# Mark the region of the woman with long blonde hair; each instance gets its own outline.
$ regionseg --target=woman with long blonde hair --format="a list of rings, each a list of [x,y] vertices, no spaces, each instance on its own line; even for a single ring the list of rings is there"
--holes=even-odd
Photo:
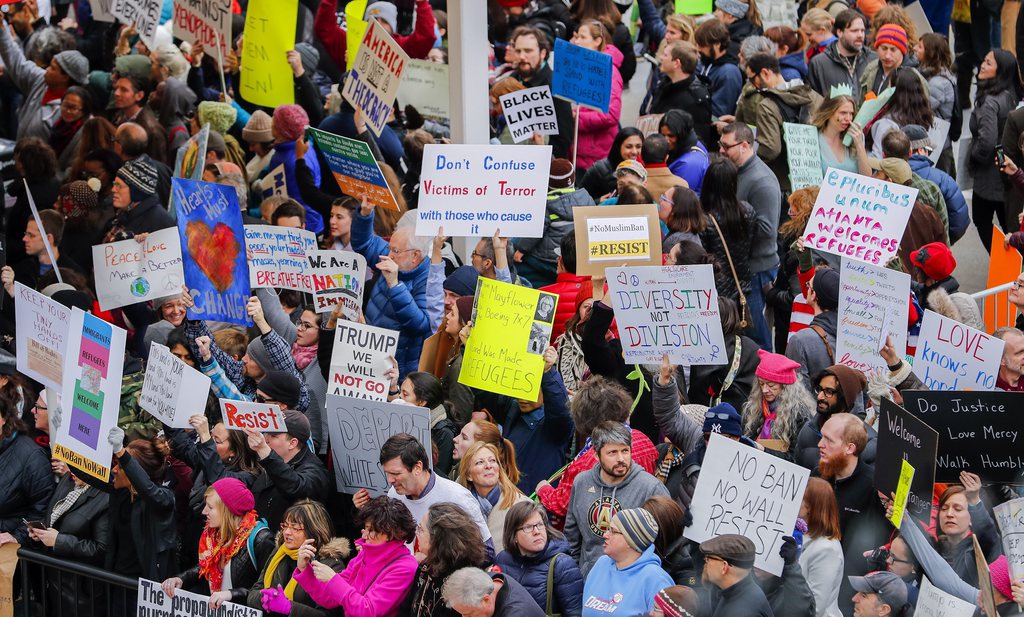
[[[509,509],[516,503],[527,499],[505,472],[500,463],[500,453],[494,445],[478,441],[473,443],[460,460],[458,482],[470,490],[471,494],[476,498],[490,529],[496,552],[503,550],[504,523]]]

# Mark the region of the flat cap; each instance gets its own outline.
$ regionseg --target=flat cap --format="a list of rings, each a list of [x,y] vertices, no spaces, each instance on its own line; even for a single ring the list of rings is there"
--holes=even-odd
[[[748,569],[753,567],[756,553],[754,543],[747,537],[736,534],[724,534],[702,543],[699,547],[702,555],[718,557],[734,566]]]

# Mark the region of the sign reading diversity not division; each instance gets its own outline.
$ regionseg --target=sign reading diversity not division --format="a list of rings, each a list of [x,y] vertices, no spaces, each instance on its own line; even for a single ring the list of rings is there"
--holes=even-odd
[[[156,30],[160,22],[163,3],[159,0],[113,0],[110,6],[110,13],[124,23],[131,24],[135,26],[139,36],[149,49],[156,49],[155,38]]]
[[[391,115],[404,69],[410,58],[389,33],[374,19],[366,30],[359,51],[354,60],[342,90],[342,97],[355,108],[361,111],[367,124],[375,134],[379,136]]]
[[[867,374],[888,374],[888,369],[879,353],[889,335],[898,354],[902,356],[906,349],[911,276],[908,274],[851,259],[843,259],[840,270],[839,306],[844,307],[838,319],[835,356],[837,364],[845,365]]]
[[[399,211],[399,206],[376,161],[366,142],[347,138],[309,127],[309,134],[318,148],[323,154],[342,192],[360,201],[365,198],[373,205]]]
[[[309,275],[309,266],[306,253],[317,248],[316,236],[313,232],[303,229],[289,228],[273,225],[245,225],[244,229],[246,252],[250,256],[249,267],[249,282],[251,288],[274,288],[307,291],[312,290],[312,281]]]
[[[137,617],[194,617],[200,615],[207,617],[262,617],[262,610],[225,601],[216,610],[209,607],[210,597],[178,589],[176,590],[173,598],[166,595],[163,591],[160,582],[139,578],[138,591]]]
[[[101,310],[105,311],[136,303],[143,302],[179,293],[184,279],[180,241],[175,227],[149,233],[143,242],[132,239],[93,246],[96,290]]]
[[[607,268],[607,279],[623,349],[623,356],[627,364],[661,362],[663,354],[667,354],[673,363],[683,365],[721,365],[727,362],[713,269],[709,264],[692,266],[623,267]]]
[[[573,209],[575,222],[574,229],[578,254],[577,273],[584,276],[604,276],[606,268],[613,266],[660,266],[662,262],[661,233],[657,208],[654,204],[578,207]]]
[[[817,127],[803,124],[784,122],[783,127],[791,185],[794,191],[804,187],[821,185],[822,176],[820,148]]]
[[[15,281],[15,316],[18,329],[16,340],[16,362],[18,372],[35,380],[47,387],[59,391],[62,387],[62,375],[71,313],[71,309]]]
[[[231,45],[232,38],[231,25],[231,0],[174,0],[173,19],[173,32],[175,36],[189,43],[199,42],[208,50],[214,50],[220,45],[222,57],[226,57]]]
[[[556,96],[605,113],[609,112],[613,74],[613,61],[610,55],[582,47],[568,42],[560,38],[555,38],[554,65],[551,89],[552,93]]]
[[[171,428],[190,428],[189,417],[204,412],[211,384],[211,379],[172,354],[169,348],[154,341],[151,345],[142,389],[139,400],[140,407]]]
[[[551,146],[521,145],[454,145],[428,144],[424,147],[416,235],[434,237],[441,226],[449,236],[492,236],[498,229],[506,237],[537,238],[543,235],[551,152]]]
[[[550,88],[546,85],[526,89],[509,93],[499,98],[503,114],[507,123],[510,135],[516,144],[530,139],[534,134],[547,135],[557,135],[559,131],[555,110]]]
[[[334,395],[360,399],[387,400],[390,384],[385,372],[392,366],[391,358],[395,356],[399,337],[399,332],[355,322],[338,321],[336,328],[329,375],[328,392]]]
[[[240,95],[247,101],[253,104],[273,108],[279,105],[294,103],[294,75],[285,55],[293,48],[298,14],[298,0],[250,0],[246,9],[245,34],[240,71]]]
[[[317,313],[332,312],[337,305],[342,305],[342,314],[346,319],[357,320],[361,309],[366,279],[367,264],[364,256],[353,252],[333,250],[311,250],[306,252],[312,286],[313,303]]]
[[[932,507],[932,491],[935,475],[935,464],[939,441],[939,434],[918,417],[883,397],[879,418],[874,482],[877,490],[887,496],[898,491],[902,461],[908,461],[914,470],[906,510],[916,519],[926,521],[930,519]]]
[[[279,405],[275,404],[254,402],[239,400],[219,399],[221,411],[225,427],[232,430],[254,429],[259,432],[272,433],[286,432],[286,427],[284,414]]]
[[[1004,347],[1004,341],[927,309],[921,325],[914,361],[914,371],[928,390],[994,390]]]

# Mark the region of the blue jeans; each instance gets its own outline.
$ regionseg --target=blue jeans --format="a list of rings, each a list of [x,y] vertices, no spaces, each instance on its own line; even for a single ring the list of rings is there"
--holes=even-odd
[[[773,348],[771,335],[765,315],[765,299],[763,291],[764,286],[772,284],[777,277],[778,266],[769,270],[752,274],[751,291],[747,298],[753,322],[747,329],[745,333],[749,336],[762,348],[771,352]]]

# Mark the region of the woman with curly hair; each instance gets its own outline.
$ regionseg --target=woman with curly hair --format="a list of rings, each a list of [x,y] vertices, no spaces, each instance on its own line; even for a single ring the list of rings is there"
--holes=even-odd
[[[759,363],[756,372],[757,381],[742,409],[743,434],[754,441],[773,440],[770,444],[762,447],[781,452],[791,460],[797,441],[796,437],[804,422],[814,414],[816,407],[815,398],[797,375],[800,364],[782,355],[758,349]]]
[[[774,312],[775,334],[774,348],[779,353],[784,353],[789,334],[792,330],[793,312],[794,308],[802,307],[805,318],[799,321],[805,327],[811,320],[811,309],[803,300],[802,273],[809,281],[813,274],[810,250],[800,250],[797,240],[803,233],[819,191],[819,186],[802,188],[794,192],[789,198],[788,220],[780,226],[779,233],[783,243],[788,249],[782,258],[777,276],[772,286],[766,293],[766,306]],[[802,256],[806,264],[801,264]],[[799,298],[800,304],[794,304]]]

